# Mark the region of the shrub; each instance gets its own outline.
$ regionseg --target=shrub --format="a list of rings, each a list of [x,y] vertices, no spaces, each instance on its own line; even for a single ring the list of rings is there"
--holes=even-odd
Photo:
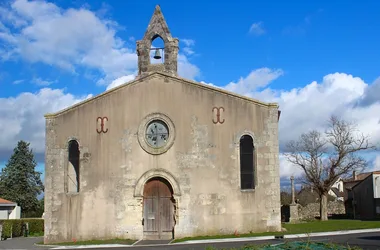
[[[0,224],[2,224],[3,228],[2,237],[6,239],[6,238],[15,237],[19,237],[24,235],[24,227],[25,223],[29,223],[29,235],[40,235],[44,233],[44,220],[40,218],[34,219],[29,218],[27,219],[16,219],[0,220]]]
[[[2,226],[2,235],[1,237],[5,239],[10,238],[12,233],[12,223],[10,221],[6,220],[1,220],[0,223]]]
[[[29,226],[29,234],[43,234],[44,232],[44,220],[40,218],[32,219],[34,218],[30,218],[26,219],[22,219],[23,223],[28,222]]]

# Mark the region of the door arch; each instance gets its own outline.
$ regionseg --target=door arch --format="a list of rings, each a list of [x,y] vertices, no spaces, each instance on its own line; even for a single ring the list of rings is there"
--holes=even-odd
[[[173,190],[170,184],[166,179],[159,177],[155,177],[150,179],[146,182],[144,186],[143,199],[143,230],[145,239],[174,239],[174,227],[175,223],[174,214],[174,206],[175,204],[173,196]]]

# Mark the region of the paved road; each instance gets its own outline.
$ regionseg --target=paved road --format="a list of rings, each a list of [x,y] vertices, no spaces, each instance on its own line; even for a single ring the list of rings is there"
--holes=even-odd
[[[122,249],[147,250],[205,250],[207,246],[212,246],[219,249],[226,248],[240,247],[249,244],[259,245],[264,244],[278,244],[287,241],[307,241],[307,238],[297,239],[281,239],[260,241],[242,242],[234,242],[191,244],[179,244],[163,245],[141,246],[110,248],[92,248],[94,250],[108,250],[113,249],[117,250]],[[308,240],[338,243],[346,245],[348,244],[350,247],[357,246],[364,250],[368,249],[373,250],[380,250],[380,233],[368,233],[364,234],[354,234],[333,236],[313,237]],[[49,247],[37,247],[32,244],[41,241],[41,238],[16,238],[9,240],[0,242],[0,249],[53,249]],[[89,250],[90,248],[85,248]]]
[[[48,249],[45,247],[43,248],[35,246],[34,244],[37,243],[41,242],[43,239],[42,237],[29,237],[27,238],[21,237],[18,238],[8,239],[4,241],[0,241],[0,249],[34,249],[32,250],[39,249]]]

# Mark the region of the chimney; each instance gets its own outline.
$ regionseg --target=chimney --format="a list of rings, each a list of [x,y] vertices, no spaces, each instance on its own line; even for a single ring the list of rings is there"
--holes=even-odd
[[[355,182],[356,179],[356,171],[353,171],[353,177],[352,177]]]

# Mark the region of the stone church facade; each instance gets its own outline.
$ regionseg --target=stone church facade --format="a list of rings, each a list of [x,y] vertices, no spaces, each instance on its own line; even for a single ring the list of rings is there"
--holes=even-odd
[[[80,240],[122,238],[139,239],[168,239],[194,236],[273,231],[281,231],[278,124],[279,118],[279,106],[275,103],[266,103],[228,92],[218,88],[181,78],[177,74],[178,39],[172,37],[159,6],[157,6],[143,39],[137,42],[138,72],[136,79],[56,113],[46,115],[45,200],[45,243]],[[153,64],[150,57],[152,39],[161,38],[164,42],[164,62]]]

